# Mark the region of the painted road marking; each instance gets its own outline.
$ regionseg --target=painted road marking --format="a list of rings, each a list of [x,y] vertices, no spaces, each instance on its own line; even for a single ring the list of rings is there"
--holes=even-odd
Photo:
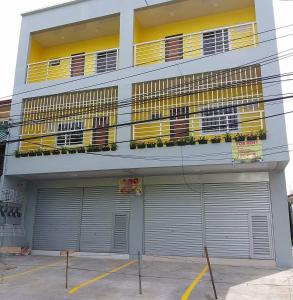
[[[100,280],[127,267],[137,262],[135,261],[131,261],[127,263],[122,265],[121,266],[114,269],[110,271],[98,276],[94,278],[84,282],[78,285],[73,288],[67,293],[71,294],[73,294],[75,293],[82,288],[83,288]]]
[[[204,276],[208,270],[208,265],[206,265],[202,271],[200,273],[189,286],[181,298],[181,300],[188,300],[190,295],[194,288],[195,288],[202,278]]]
[[[5,276],[0,276],[1,280],[5,280],[14,278],[25,275],[47,268],[56,266],[60,264],[65,263],[64,261],[59,261],[57,262],[48,264],[36,267],[31,268],[28,270],[21,272]]]

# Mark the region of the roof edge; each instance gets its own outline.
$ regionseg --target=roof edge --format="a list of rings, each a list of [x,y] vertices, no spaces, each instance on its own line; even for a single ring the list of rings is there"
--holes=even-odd
[[[69,5],[86,1],[89,1],[87,0],[68,0],[68,1],[58,4],[41,8],[29,11],[22,13],[21,14],[22,17],[30,15],[41,12],[48,11],[52,9],[53,9],[66,6]]]

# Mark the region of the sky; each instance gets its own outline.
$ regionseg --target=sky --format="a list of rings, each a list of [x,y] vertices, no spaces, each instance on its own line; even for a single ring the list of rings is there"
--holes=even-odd
[[[0,10],[0,34],[2,43],[0,45],[0,98],[7,95],[9,99],[13,91],[13,85],[19,35],[21,19],[20,13],[65,2],[68,2],[64,0],[11,0],[9,1],[5,1]],[[292,23],[293,1],[289,0],[274,0],[275,2],[276,28],[281,27]],[[293,151],[293,114],[286,114],[286,119],[288,138],[288,143],[291,151]],[[286,170],[286,177],[288,194],[293,192],[293,162],[292,160],[289,164]],[[280,51],[286,50],[293,46],[293,35],[285,38],[278,39],[278,46]],[[281,73],[293,72],[293,57],[280,61]],[[283,83],[283,93],[293,93],[293,81],[291,82]],[[284,36],[293,33],[293,26],[286,29],[276,31],[278,36]],[[293,100],[289,100],[285,102],[285,112],[293,111]],[[291,153],[291,158],[293,159],[293,152]],[[242,0],[234,0],[238,2]]]

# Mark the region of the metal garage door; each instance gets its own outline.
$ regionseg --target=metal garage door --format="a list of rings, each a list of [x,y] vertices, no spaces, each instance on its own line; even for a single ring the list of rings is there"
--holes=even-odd
[[[264,213],[271,214],[271,209],[268,183],[264,182],[256,183],[230,183],[208,184],[204,184],[204,194],[206,243],[208,247],[210,255],[216,257],[228,257],[249,258],[253,256],[252,250],[253,246],[251,242],[253,240],[258,257],[268,258],[272,256],[271,231],[271,226],[270,222],[255,222],[251,225],[252,220],[257,220],[258,215],[261,220]],[[260,236],[256,234],[256,230],[261,230],[266,234]],[[253,213],[254,219],[249,216]],[[249,228],[252,228],[251,233]],[[256,224],[259,226],[252,226]],[[251,234],[254,234],[253,238]],[[257,240],[259,238],[262,240]]]
[[[120,194],[117,187],[100,187],[86,188],[84,191],[83,210],[82,214],[80,251],[91,252],[99,252],[103,253],[112,252],[128,252],[128,227],[129,205],[129,201],[128,196]]]
[[[203,251],[202,240],[202,223],[201,194],[199,185],[190,185],[190,187],[183,185],[153,185],[145,187],[145,199],[144,203],[145,217],[145,253],[149,255],[165,255],[188,256],[201,256]]]
[[[81,210],[82,188],[63,188],[61,189],[41,189],[38,191],[38,195],[36,208],[34,230],[33,243],[33,249],[40,250],[57,250],[72,249],[79,250],[80,218],[81,220]]]

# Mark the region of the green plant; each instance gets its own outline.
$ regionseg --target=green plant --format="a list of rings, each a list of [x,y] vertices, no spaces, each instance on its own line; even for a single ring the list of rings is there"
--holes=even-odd
[[[113,143],[110,145],[111,151],[116,151],[118,147],[117,143]]]
[[[193,136],[190,136],[186,138],[186,144],[193,145],[195,145],[196,142]]]
[[[221,137],[214,137],[211,139],[211,143],[216,144],[217,143],[221,143]]]
[[[187,143],[186,139],[179,139],[176,141],[176,145],[181,146],[183,146],[187,144]]]
[[[44,150],[42,151],[43,155],[47,156],[51,155],[51,151],[49,150]]]
[[[42,150],[40,148],[36,151],[35,152],[36,156],[42,156]]]
[[[165,142],[166,147],[171,147],[175,145],[175,142],[171,140]]]
[[[22,152],[21,150],[20,155],[22,157],[28,157],[28,152]]]
[[[234,137],[235,141],[240,142],[241,141],[245,141],[245,135],[241,134],[238,134]]]
[[[59,155],[60,154],[60,150],[58,149],[54,149],[52,152],[53,155]]]
[[[76,148],[69,148],[68,151],[69,154],[75,154],[76,152]]]
[[[164,144],[161,138],[157,138],[156,143],[158,148],[159,147],[163,147],[164,145]]]
[[[131,141],[130,144],[130,149],[136,149],[137,147],[137,142],[135,141]]]
[[[67,148],[63,146],[62,148],[61,146],[61,151],[60,149],[61,154],[67,154],[68,153]]]
[[[260,140],[266,140],[267,136],[267,134],[265,130],[264,129],[260,129],[258,133],[258,136]]]
[[[22,155],[21,154],[19,150],[15,150],[14,155],[16,155],[14,156],[18,158]]]
[[[208,142],[208,141],[205,137],[201,137],[198,139],[198,143],[201,144],[207,144]]]
[[[29,151],[28,154],[29,157],[33,157],[36,156],[36,152],[34,151]]]
[[[257,140],[258,136],[258,135],[254,133],[250,133],[247,137],[248,142],[249,141],[253,141]]]
[[[110,151],[110,146],[109,145],[105,145],[102,147],[102,151]]]
[[[80,153],[85,153],[85,148],[83,147],[81,147],[77,149],[77,152]]]
[[[226,133],[224,138],[226,143],[228,143],[232,142],[232,137],[230,133],[228,132]]]
[[[146,144],[147,148],[155,148],[156,144],[155,142],[150,142]]]
[[[140,149],[144,149],[146,147],[146,143],[144,142],[140,142],[137,144],[137,148]]]

